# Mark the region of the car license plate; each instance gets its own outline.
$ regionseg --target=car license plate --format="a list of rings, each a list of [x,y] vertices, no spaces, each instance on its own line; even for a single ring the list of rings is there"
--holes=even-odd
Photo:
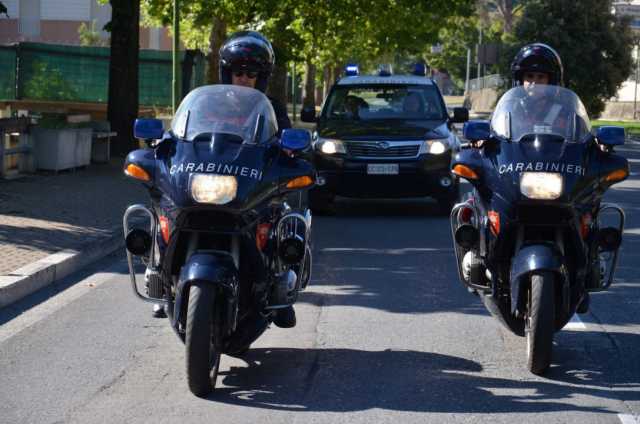
[[[367,174],[372,175],[395,175],[399,174],[399,164],[367,164]]]

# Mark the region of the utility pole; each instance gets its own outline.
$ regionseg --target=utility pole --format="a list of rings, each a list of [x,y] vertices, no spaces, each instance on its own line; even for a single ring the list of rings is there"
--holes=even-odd
[[[296,120],[296,70],[295,72],[296,65],[294,61],[292,64],[292,83],[291,87],[292,99],[292,105],[293,109],[292,113],[293,121],[294,123]]]
[[[480,26],[479,29],[479,37],[478,50],[477,61],[478,59],[477,68],[477,73],[478,89],[484,88],[482,83],[481,76],[481,60],[482,38],[482,26]]]
[[[174,0],[173,9],[173,44],[172,59],[173,69],[172,92],[172,114],[176,112],[180,99],[181,93],[180,74],[179,51],[180,44],[179,37],[179,0]]]
[[[470,74],[471,54],[471,50],[469,47],[467,50],[466,76],[465,83],[465,96],[469,91],[470,87]]]
[[[634,99],[634,106],[633,119],[636,120],[637,118],[637,110],[636,106],[637,102],[638,80],[640,76],[640,49],[638,44],[636,44],[635,48],[636,70],[635,80]]]

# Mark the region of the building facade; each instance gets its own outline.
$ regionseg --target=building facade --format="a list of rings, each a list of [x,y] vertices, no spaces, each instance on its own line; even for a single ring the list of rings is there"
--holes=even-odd
[[[0,44],[10,44],[20,42],[38,42],[54,44],[79,45],[80,41],[78,30],[83,23],[89,27],[94,23],[96,30],[100,31],[102,38],[108,40],[109,34],[101,29],[111,20],[111,8],[109,4],[101,4],[94,0],[1,0],[8,10],[8,19],[5,15],[0,17]],[[140,45],[141,49],[171,50],[172,44],[166,28],[140,28]]]

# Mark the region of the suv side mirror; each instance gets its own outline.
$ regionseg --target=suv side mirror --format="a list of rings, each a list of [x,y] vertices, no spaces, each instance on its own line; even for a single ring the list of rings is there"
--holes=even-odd
[[[295,153],[298,153],[306,150],[310,148],[311,144],[311,136],[308,130],[302,129],[284,129],[281,136],[280,140],[280,144],[282,148],[289,150]]]
[[[463,123],[468,121],[469,119],[469,112],[467,108],[463,107],[455,107],[453,110],[453,116],[451,120],[454,123]]]
[[[304,106],[301,112],[301,121],[305,122],[309,122],[311,123],[316,122],[316,117],[315,106]]]

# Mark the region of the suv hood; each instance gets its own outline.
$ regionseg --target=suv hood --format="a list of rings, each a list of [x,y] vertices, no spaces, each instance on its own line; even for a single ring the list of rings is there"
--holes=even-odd
[[[318,126],[317,132],[320,137],[350,140],[401,140],[414,139],[421,140],[447,137],[449,134],[446,124],[441,121],[415,121],[381,120],[379,121],[359,121],[355,122],[333,121],[321,121]]]

